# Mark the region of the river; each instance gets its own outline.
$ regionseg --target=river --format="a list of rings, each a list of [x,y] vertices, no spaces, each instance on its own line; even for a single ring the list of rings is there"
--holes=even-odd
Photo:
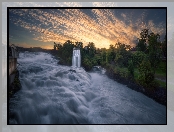
[[[18,68],[20,73],[20,80],[22,85],[22,89],[15,94],[13,98],[10,99],[9,104],[10,117],[9,122],[11,124],[166,124],[166,107],[158,103],[144,95],[129,88],[125,85],[120,84],[113,80],[108,78],[105,74],[101,74],[96,72],[86,72],[83,68],[79,68],[72,70],[72,68],[68,66],[64,66],[57,64],[57,60],[51,55],[47,53],[39,52],[35,53],[25,52],[19,54],[18,62],[20,64]]]

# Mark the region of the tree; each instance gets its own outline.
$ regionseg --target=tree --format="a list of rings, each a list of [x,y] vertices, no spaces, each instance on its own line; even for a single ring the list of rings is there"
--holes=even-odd
[[[60,44],[55,44],[57,49],[57,54],[60,58],[59,64],[71,65],[72,63],[72,56],[74,45],[72,41],[68,40],[62,45]]]
[[[115,46],[115,52],[114,50],[115,54],[115,58],[114,61],[117,65],[122,66],[128,67],[126,66],[128,66],[128,62],[131,58],[131,53],[129,49],[130,49],[130,45],[128,45],[120,43],[116,43]]]
[[[133,61],[131,60],[129,60],[128,64],[128,68],[129,74],[130,74],[133,79],[134,77],[134,68]]]
[[[87,57],[85,57],[82,62],[84,68],[89,71],[90,70],[91,70],[93,65],[92,64],[91,60]]]
[[[143,29],[140,34],[140,38],[145,41],[145,44],[147,42],[148,38],[148,29]]]
[[[121,66],[123,66],[123,59],[124,59],[122,55],[118,53],[117,52],[115,59],[114,60],[116,64],[116,65]]]
[[[139,37],[138,42],[136,48],[140,51],[146,52],[147,48],[148,34],[148,29],[143,29],[140,34],[140,39]]]
[[[155,75],[155,70],[160,62],[161,52],[161,50],[160,45],[161,45],[159,41],[160,39],[160,35],[158,34],[154,34],[152,31],[152,34],[151,32],[149,36],[148,34],[148,40],[149,44],[148,48],[149,50],[149,54],[148,54],[152,69],[153,69]]]
[[[138,43],[136,47],[139,51],[141,51],[145,52],[147,50],[147,46],[146,45],[145,40],[141,39],[138,39]]]
[[[87,46],[88,54],[90,57],[94,57],[96,50],[95,44],[93,42],[89,42],[89,44]]]
[[[161,49],[162,47],[163,56],[166,57],[167,57],[167,38],[165,34],[164,41],[162,42]]]
[[[58,44],[54,42],[54,50],[58,50],[62,48],[62,45],[60,43]]]
[[[75,42],[75,47],[82,49],[83,47],[83,43],[81,42]]]
[[[102,48],[104,49],[101,49],[101,55],[100,53],[101,59],[101,65],[104,66],[106,65],[106,48]]]
[[[150,87],[151,87],[151,85],[154,80],[154,75],[153,70],[152,70],[150,61],[148,59],[144,59],[141,63],[138,69],[139,69],[139,73],[138,80],[140,84],[147,88]]]
[[[130,45],[126,45],[126,49],[128,52],[131,48],[131,46]]]
[[[56,46],[57,46],[55,42],[54,43],[54,50],[56,50]]]
[[[106,59],[107,63],[111,63],[114,62],[115,56],[116,55],[115,48],[113,45],[110,45],[110,46],[106,53]]]
[[[147,58],[147,56],[144,52],[140,51],[136,51],[136,52],[132,54],[133,63],[135,67],[138,67],[141,63],[143,60]]]

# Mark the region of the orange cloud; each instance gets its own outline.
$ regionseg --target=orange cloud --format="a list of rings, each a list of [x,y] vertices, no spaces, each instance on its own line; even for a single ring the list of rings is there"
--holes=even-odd
[[[159,33],[164,33],[166,29],[163,27],[165,27],[162,23],[159,25],[155,25],[152,20],[146,24],[141,21],[144,19],[146,14],[143,11],[142,18],[137,19],[136,23],[132,23],[132,18],[125,14],[121,14],[125,20],[130,22],[129,26],[123,21],[122,21],[115,16],[113,10],[101,9],[103,10],[97,9],[92,9],[92,12],[96,19],[94,19],[80,10],[81,9],[63,9],[53,10],[49,11],[49,12],[37,9],[26,9],[24,10],[12,10],[13,13],[25,18],[25,14],[29,16],[31,23],[29,21],[25,21],[25,19],[21,19],[15,20],[15,24],[35,33],[33,39],[43,42],[59,42],[63,43],[67,40],[78,41],[82,41],[83,43],[94,42],[97,47],[101,48],[105,47],[108,48],[110,44],[114,44],[118,42],[129,44],[135,46],[134,39],[139,37],[140,31],[145,28],[150,28],[152,32]],[[34,22],[34,20],[39,21],[39,24]],[[98,4],[100,3],[95,3]]]

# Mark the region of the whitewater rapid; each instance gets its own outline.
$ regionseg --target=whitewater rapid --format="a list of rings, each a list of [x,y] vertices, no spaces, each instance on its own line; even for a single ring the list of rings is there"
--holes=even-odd
[[[12,124],[166,124],[166,107],[160,104],[140,93],[132,90],[121,84],[113,80],[109,79],[106,75],[98,73],[92,72],[88,73],[82,68],[71,70],[70,71],[71,67],[59,65],[54,57],[47,53],[40,52],[36,53],[25,52],[19,54],[19,60],[18,58],[19,66],[20,80],[22,85],[22,89],[15,94],[13,98],[10,99],[9,107],[10,117],[9,123]]]

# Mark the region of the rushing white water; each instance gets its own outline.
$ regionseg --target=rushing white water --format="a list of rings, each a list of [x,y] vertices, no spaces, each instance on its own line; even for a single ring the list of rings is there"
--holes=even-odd
[[[82,68],[78,68],[70,71],[71,67],[58,65],[56,60],[49,54],[45,53],[34,53],[26,52],[20,54],[18,61],[21,65],[19,66],[21,85],[22,83],[22,89],[15,94],[13,98],[10,99],[10,114],[11,112],[10,124],[166,124],[166,107],[157,103],[151,99],[140,93],[132,90],[128,88],[124,85],[118,83],[110,79],[105,75],[97,73],[88,73]]]
[[[80,49],[78,48],[73,48],[73,52],[72,61],[72,66],[75,67],[80,67],[81,65],[81,58]]]

